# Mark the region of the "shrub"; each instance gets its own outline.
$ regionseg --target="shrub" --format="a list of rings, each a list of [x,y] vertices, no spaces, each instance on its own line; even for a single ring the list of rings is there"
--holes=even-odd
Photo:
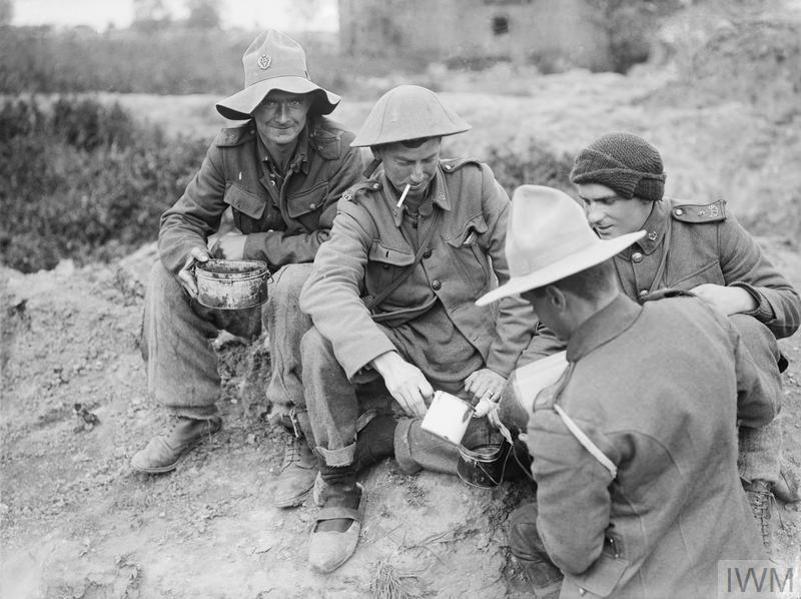
[[[530,140],[527,150],[523,151],[510,148],[508,144],[498,147],[492,146],[487,149],[486,162],[491,166],[498,181],[510,194],[518,186],[524,184],[531,184],[551,186],[572,194],[574,190],[569,180],[569,173],[572,167],[573,159],[567,154],[558,155],[536,140]]]
[[[33,99],[6,103],[0,111],[0,175],[7,183],[0,191],[0,205],[4,218],[0,233],[0,253],[5,264],[25,272],[54,267],[60,259],[71,258],[80,263],[118,258],[156,238],[160,214],[177,199],[200,164],[206,147],[205,142],[183,138],[168,140],[158,128],[140,128],[118,104],[108,107],[94,101],[59,98],[45,111]]]

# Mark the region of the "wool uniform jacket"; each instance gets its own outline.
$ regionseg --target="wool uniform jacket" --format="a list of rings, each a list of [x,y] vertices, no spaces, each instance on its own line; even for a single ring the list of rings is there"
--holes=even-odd
[[[792,335],[801,325],[801,301],[797,292],[767,259],[757,243],[727,211],[725,201],[696,205],[669,199],[655,203],[653,210],[643,227],[647,232],[645,237],[615,257],[614,261],[623,290],[628,296],[642,303],[650,293],[667,288],[687,290],[704,283],[742,287],[754,297],[757,307],[749,314],[767,326],[777,339]],[[519,361],[521,366],[565,348],[546,328],[540,327]]]
[[[363,166],[360,150],[349,146],[355,135],[325,117],[310,118],[306,128],[302,131],[283,183],[272,177],[259,152],[255,123],[251,121],[241,126],[222,129],[208,150],[200,169],[177,202],[162,215],[159,236],[159,254],[166,268],[174,274],[181,270],[192,247],[205,247],[208,236],[218,230],[223,212],[231,206],[236,228],[247,236],[244,253],[245,259],[265,260],[273,271],[286,264],[311,262],[321,243],[327,239],[341,194],[361,178]]]
[[[377,295],[414,262],[416,249],[401,231],[402,214],[397,209],[380,166],[372,178],[357,185],[340,200],[330,239],[319,250],[313,270],[301,294],[301,309],[310,315],[316,328],[331,342],[338,360],[350,378],[380,355],[396,348],[373,319],[391,328],[416,318],[438,300],[459,332],[481,353],[487,368],[507,377],[530,337],[531,306],[519,298],[510,298],[497,307],[477,307],[474,300],[510,276],[504,249],[510,201],[488,167],[473,160],[442,160],[429,190],[433,211],[440,212],[429,248],[404,282],[370,312],[364,297]],[[420,221],[418,240],[425,238],[427,229],[435,219],[432,214]]]
[[[714,598],[718,560],[764,559],[761,537],[739,479],[737,467],[737,426],[760,427],[774,418],[774,405],[760,373],[729,322],[696,297],[676,297],[638,304],[623,295],[578,327],[567,345],[568,370],[552,393],[539,393],[528,428],[539,513],[536,525],[550,558],[566,574],[560,597],[673,598]],[[559,406],[618,469],[615,477],[569,431],[553,406]]]

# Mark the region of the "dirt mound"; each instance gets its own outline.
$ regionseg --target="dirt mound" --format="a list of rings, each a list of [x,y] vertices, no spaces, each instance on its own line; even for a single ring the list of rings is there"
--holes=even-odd
[[[786,120],[801,112],[801,23],[789,21],[781,22],[765,22],[744,23],[716,34],[695,57],[690,75],[697,92],[706,94],[720,103],[727,101],[746,101],[760,108],[766,116],[775,120]]]
[[[284,438],[264,421],[256,395],[243,396],[243,382],[265,371],[253,367],[252,356],[264,348],[246,347],[233,340],[219,350],[226,386],[219,404],[226,424],[221,432],[187,457],[174,474],[154,477],[132,473],[128,459],[157,428],[145,388],[145,374],[137,343],[142,307],[141,290],[126,273],[145,271],[149,253],[145,248],[136,259],[110,267],[76,268],[65,262],[56,271],[25,275],[2,269],[4,324],[3,402],[0,406],[0,463],[3,493],[0,505],[0,597],[97,599],[101,598],[200,597],[250,598],[459,597],[513,598],[525,596],[523,581],[510,563],[504,522],[510,510],[534,494],[526,483],[506,483],[494,490],[470,488],[457,478],[430,473],[407,477],[388,459],[363,478],[369,502],[362,539],[354,557],[330,577],[311,573],[305,563],[308,532],[317,509],[310,502],[294,510],[278,510],[271,505],[273,483],[278,473]],[[792,473],[801,473],[801,386],[801,350],[798,335],[780,342],[792,365],[785,376],[785,454]],[[782,506],[777,537],[781,556],[798,557],[801,514]],[[767,247],[778,267],[789,274],[801,272],[798,254],[775,242]]]
[[[662,52],[674,61],[678,80],[659,93],[666,103],[692,103],[698,106],[714,106],[731,102],[741,102],[757,107],[763,116],[775,121],[788,121],[801,112],[801,16],[788,11],[777,10],[774,2],[750,2],[736,8],[724,4],[706,3],[692,8],[668,21],[661,31],[661,43],[667,48]]]
[[[1,268],[3,307],[3,400],[0,409],[0,470],[2,477],[0,544],[0,597],[47,598],[253,597],[395,597],[458,596],[477,592],[487,598],[516,597],[522,580],[510,569],[504,524],[508,512],[533,491],[522,484],[489,490],[467,487],[457,478],[428,473],[407,477],[388,459],[364,477],[368,496],[367,515],[357,555],[330,577],[310,573],[306,561],[308,532],[317,508],[310,504],[288,511],[271,507],[272,485],[278,473],[285,437],[264,421],[263,380],[269,361],[262,340],[248,347],[231,338],[218,346],[224,386],[219,405],[225,422],[223,430],[181,462],[175,474],[151,477],[131,472],[129,458],[161,424],[145,390],[145,374],[138,344],[142,304],[141,287],[130,273],[146,272],[153,250],[145,247],[136,257],[109,267],[76,268],[67,261],[54,271],[25,275]]]

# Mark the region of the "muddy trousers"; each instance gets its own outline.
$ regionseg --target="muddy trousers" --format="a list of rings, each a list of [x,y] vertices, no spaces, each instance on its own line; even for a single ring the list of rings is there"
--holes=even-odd
[[[302,378],[317,451],[328,467],[341,467],[350,465],[354,462],[357,419],[366,407],[356,392],[367,386],[372,390],[381,377],[375,370],[357,375],[356,380],[350,382],[337,360],[330,342],[313,326],[304,336],[301,342],[301,352],[303,363]],[[395,460],[406,473],[413,473],[423,469],[456,475],[459,453],[457,447],[421,429],[421,419],[401,415],[395,430],[394,439]],[[491,442],[495,437],[485,418],[471,420],[463,442],[465,446],[472,447]],[[455,384],[436,380],[418,364],[434,388],[465,397],[463,383]],[[397,404],[385,391],[378,399],[383,404],[376,406],[380,412],[391,413]],[[382,327],[385,333],[392,339],[392,329]],[[399,350],[404,359],[409,358]]]
[[[757,479],[761,479],[774,483],[780,479],[780,455],[782,443],[782,432],[779,419],[775,418],[765,426],[755,429],[740,426],[739,437],[738,466],[740,477],[747,482]],[[746,348],[750,354],[764,382],[770,390],[776,412],[780,412],[783,393],[779,365],[780,353],[776,339],[767,327],[753,317],[742,314],[735,314],[728,317],[738,331]]]
[[[282,357],[293,353],[298,362],[300,338],[310,324],[297,308],[297,299],[300,289],[311,268],[311,264],[289,265],[278,271],[268,285],[268,302],[263,306],[246,310],[226,311],[205,308],[189,297],[175,276],[168,272],[159,261],[152,267],[145,300],[142,349],[147,366],[148,389],[153,398],[172,414],[201,419],[209,418],[217,413],[216,402],[220,394],[220,379],[217,368],[217,358],[210,342],[223,330],[249,339],[260,334],[263,319],[270,332],[270,349],[273,372],[268,392],[268,400],[289,405],[298,400],[303,406],[303,397],[295,370],[293,359]]]

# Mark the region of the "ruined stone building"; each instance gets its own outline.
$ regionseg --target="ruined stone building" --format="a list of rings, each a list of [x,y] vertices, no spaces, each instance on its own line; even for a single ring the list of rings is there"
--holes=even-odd
[[[477,64],[499,60],[517,63],[530,62],[546,66],[550,63],[557,69],[562,64],[605,70],[609,60],[608,37],[598,16],[587,0],[339,0],[340,49],[350,55],[424,57],[431,61],[442,61],[454,64]]]

